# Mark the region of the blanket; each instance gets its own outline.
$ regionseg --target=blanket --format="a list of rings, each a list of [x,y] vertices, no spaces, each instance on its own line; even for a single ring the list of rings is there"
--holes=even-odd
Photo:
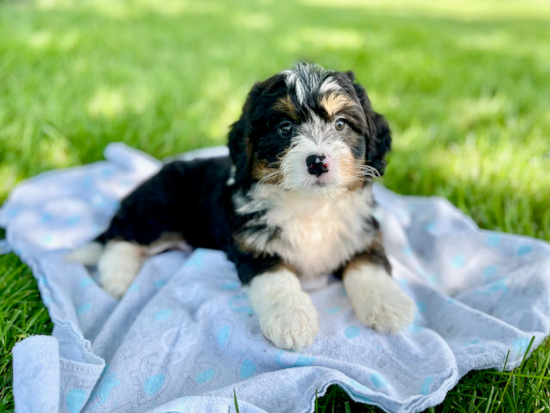
[[[414,324],[398,335],[380,334],[361,324],[355,315],[341,283],[331,276],[307,287],[319,313],[320,331],[312,346],[299,353],[276,348],[262,334],[246,295],[242,290],[233,264],[219,251],[200,249],[190,252],[170,251],[148,259],[126,295],[119,301],[106,294],[96,282],[94,270],[63,259],[70,250],[89,241],[106,227],[121,198],[160,168],[161,162],[122,144],[110,144],[105,151],[106,161],[71,169],[47,172],[16,186],[0,212],[0,225],[6,228],[8,246],[31,268],[54,326],[52,335],[28,337],[14,347],[14,395],[17,412],[235,412],[234,394],[241,412],[312,412],[316,395],[322,396],[330,385],[337,384],[355,401],[375,405],[390,412],[417,412],[438,404],[463,375],[473,369],[511,369],[519,365],[532,341],[531,351],[542,342],[550,330],[550,245],[532,238],[480,230],[475,223],[444,199],[396,195],[378,184],[374,188],[384,241],[397,281],[418,307]],[[185,158],[226,155],[225,147],[185,154]]]

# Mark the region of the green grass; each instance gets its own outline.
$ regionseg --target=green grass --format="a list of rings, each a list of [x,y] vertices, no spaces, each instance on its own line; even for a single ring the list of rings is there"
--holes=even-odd
[[[97,161],[108,141],[123,141],[160,158],[194,148],[224,143],[227,126],[236,119],[251,84],[301,60],[314,61],[332,69],[353,70],[367,89],[376,109],[387,116],[394,131],[395,145],[384,184],[398,193],[445,196],[484,228],[534,236],[550,241],[550,112],[548,97],[550,93],[550,3],[542,1],[491,1],[435,2],[424,0],[363,1],[359,0],[284,1],[266,0],[157,1],[139,0],[132,2],[44,0],[37,3],[0,1],[0,203],[18,182],[43,171]],[[549,410],[549,346],[547,342],[513,374],[490,371],[469,373],[449,394],[443,405],[432,411],[501,412]],[[12,255],[0,257],[0,411],[12,411],[10,350],[16,342],[31,334],[49,333],[52,328],[29,270]],[[335,386],[319,402],[319,411],[371,411],[371,407],[355,405]]]

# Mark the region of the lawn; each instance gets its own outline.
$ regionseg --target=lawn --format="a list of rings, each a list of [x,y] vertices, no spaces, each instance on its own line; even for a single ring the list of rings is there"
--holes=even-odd
[[[280,1],[270,0],[211,0],[207,2],[139,0],[132,2],[45,0],[34,2],[0,0],[0,204],[18,182],[41,172],[100,160],[106,143],[119,140],[161,158],[190,149],[224,143],[228,125],[236,119],[250,85],[301,60],[317,62],[328,68],[353,71],[367,88],[375,109],[387,116],[394,133],[394,148],[384,184],[398,193],[445,196],[484,228],[550,239],[550,3],[542,1],[456,1],[447,3],[424,0],[399,1],[325,0]],[[444,403],[433,411],[548,411],[550,344],[547,340],[514,374],[486,371],[470,373],[451,391]],[[52,327],[29,269],[13,255],[0,256],[0,412],[13,410],[10,351],[14,344],[30,334],[48,334]],[[319,403],[319,411],[375,411],[367,406],[355,405],[335,386]]]

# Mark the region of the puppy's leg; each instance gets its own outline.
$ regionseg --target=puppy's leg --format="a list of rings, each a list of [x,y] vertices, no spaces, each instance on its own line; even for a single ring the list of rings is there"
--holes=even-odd
[[[146,251],[144,247],[134,243],[123,241],[112,240],[107,243],[98,263],[99,281],[105,291],[114,297],[119,298],[125,293],[132,283],[137,275],[145,258]]]
[[[90,265],[97,263],[100,283],[107,292],[117,298],[123,295],[136,277],[147,254],[161,251],[159,243],[166,234],[181,235],[181,217],[185,216],[185,204],[180,194],[183,186],[185,170],[185,165],[180,162],[174,162],[164,166],[158,173],[138,187],[123,200],[119,209],[110,222],[108,228],[91,243],[79,249],[68,255],[67,259]]]
[[[248,293],[251,305],[258,317],[263,334],[279,348],[300,351],[311,344],[318,330],[317,312],[309,295],[301,290],[300,282],[295,274],[285,266],[276,266],[252,278],[248,287]]]
[[[413,301],[405,294],[391,277],[391,267],[380,242],[376,241],[366,252],[358,255],[348,263],[343,273],[343,280],[345,288],[357,316],[364,324],[380,332],[397,333],[412,323],[416,309]]]

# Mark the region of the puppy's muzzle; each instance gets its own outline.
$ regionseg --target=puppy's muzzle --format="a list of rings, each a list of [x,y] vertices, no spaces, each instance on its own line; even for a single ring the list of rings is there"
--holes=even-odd
[[[328,158],[323,154],[319,155],[320,154],[312,154],[306,158],[306,163],[309,174],[315,175],[318,177],[325,173],[329,171],[330,162]]]

